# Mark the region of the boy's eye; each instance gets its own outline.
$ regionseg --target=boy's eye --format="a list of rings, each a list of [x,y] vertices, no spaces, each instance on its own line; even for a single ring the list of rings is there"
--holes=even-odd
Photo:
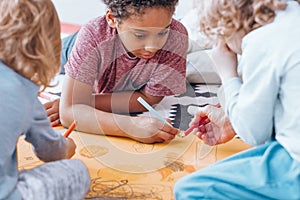
[[[140,39],[145,38],[145,35],[143,34],[136,33],[134,34],[136,38]]]
[[[160,36],[164,36],[169,33],[169,30],[164,30],[166,31],[163,31],[157,34]]]

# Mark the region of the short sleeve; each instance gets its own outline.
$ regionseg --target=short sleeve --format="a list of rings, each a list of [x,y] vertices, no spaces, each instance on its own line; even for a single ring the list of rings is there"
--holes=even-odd
[[[82,27],[78,34],[73,48],[68,61],[65,66],[66,74],[72,78],[84,83],[91,85],[93,85],[97,75],[98,66],[101,61],[101,57],[95,39],[98,36],[95,36],[91,29],[92,29],[91,25],[87,25]]]

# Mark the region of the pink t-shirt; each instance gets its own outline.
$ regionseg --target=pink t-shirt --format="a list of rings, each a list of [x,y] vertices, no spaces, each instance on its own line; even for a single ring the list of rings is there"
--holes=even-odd
[[[78,35],[68,61],[65,66],[66,72],[70,77],[87,84],[94,85],[94,93],[109,93],[121,91],[131,91],[138,90],[143,88],[145,92],[153,96],[165,96],[184,93],[186,89],[186,56],[188,45],[188,36],[185,27],[179,22],[173,19],[170,28],[170,33],[166,43],[151,59],[142,59],[128,55],[117,34],[116,29],[109,27],[105,17],[98,17],[81,28]]]

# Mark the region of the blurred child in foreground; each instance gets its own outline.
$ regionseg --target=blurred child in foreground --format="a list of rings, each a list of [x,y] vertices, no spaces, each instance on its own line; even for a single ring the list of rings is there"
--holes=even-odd
[[[48,87],[51,80],[59,70],[61,46],[59,20],[56,12],[51,0],[0,0],[0,72],[1,76],[0,81],[1,88],[0,109],[0,132],[1,136],[0,145],[0,199],[48,199],[46,200],[55,199],[59,200],[64,199],[82,199],[85,195],[89,188],[90,180],[87,169],[81,161],[77,160],[67,160],[74,155],[76,146],[72,139],[64,137],[52,129],[46,112],[43,106],[37,98],[40,88]],[[31,143],[37,156],[46,163],[30,170],[18,170],[17,144],[19,136],[24,136],[26,141]]]
[[[216,46],[211,55],[221,79],[223,95],[219,93],[223,111],[219,108],[209,106],[199,111],[190,125],[197,123],[201,117],[208,116],[210,123],[196,128],[196,135],[206,143],[212,145],[220,144],[228,141],[237,135],[245,142],[255,147],[207,167],[183,178],[176,183],[174,190],[176,199],[300,199],[300,147],[299,143],[300,133],[300,114],[297,110],[300,106],[300,87],[299,83],[300,73],[300,44],[299,40],[300,30],[300,1],[288,1],[270,0],[266,1],[254,0],[213,0],[209,1],[201,1],[201,29],[214,41]]]

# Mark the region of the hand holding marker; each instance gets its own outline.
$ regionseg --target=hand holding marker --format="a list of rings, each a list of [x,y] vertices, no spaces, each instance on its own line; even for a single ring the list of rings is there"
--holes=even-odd
[[[208,117],[206,116],[204,117],[202,117],[197,124],[195,124],[190,127],[185,131],[181,131],[178,136],[183,137],[187,136],[188,135],[196,128],[202,125],[205,125],[207,123]]]
[[[197,124],[195,124],[190,127],[185,131],[179,131],[181,132],[176,135],[182,138],[185,137],[191,133],[194,129],[198,127],[206,124],[209,123],[209,120],[207,116],[203,117],[202,117]],[[173,126],[165,119],[155,110],[141,97],[140,96],[137,100],[152,114],[156,116],[158,120],[165,123],[170,126]],[[216,107],[220,108],[220,104],[217,104]]]
[[[185,131],[183,132],[181,131],[179,135],[180,137],[184,137],[190,134],[194,129],[204,125],[210,122],[210,121],[207,116],[204,116],[203,118],[202,116],[198,123],[195,124],[190,127]],[[218,108],[220,108],[221,107],[219,103],[215,106]]]
[[[165,119],[155,110],[141,97],[140,96],[137,100],[152,114],[156,116],[156,118],[162,122],[166,123],[167,125],[172,126],[169,122]],[[188,135],[193,129],[189,128],[191,129],[188,129],[188,130],[184,132],[185,131],[181,131],[176,135],[182,138]]]

